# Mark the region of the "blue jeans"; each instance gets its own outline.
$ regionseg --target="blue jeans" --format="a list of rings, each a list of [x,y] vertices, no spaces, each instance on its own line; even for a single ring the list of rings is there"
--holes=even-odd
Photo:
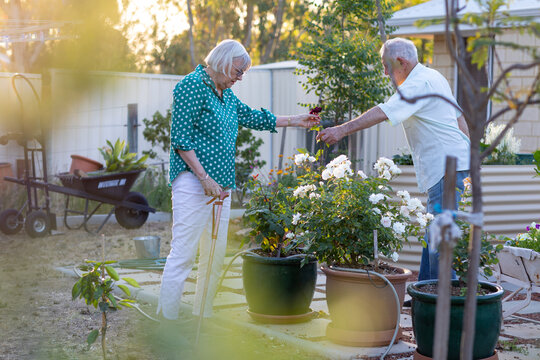
[[[428,246],[422,250],[422,254],[418,279],[419,281],[423,280],[438,279],[438,275],[439,253],[431,251],[429,248],[429,232],[426,228],[426,234],[424,238]],[[435,215],[435,205],[439,203],[442,207],[442,200],[444,188],[444,176],[439,182],[428,190],[427,211]],[[463,192],[464,188],[463,180],[469,175],[469,171],[458,171],[456,174],[456,208],[458,208],[460,197],[460,193]],[[455,272],[453,272],[453,278],[455,278]]]

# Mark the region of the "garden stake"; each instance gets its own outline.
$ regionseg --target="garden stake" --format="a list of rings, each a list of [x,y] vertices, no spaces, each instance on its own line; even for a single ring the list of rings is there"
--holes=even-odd
[[[215,197],[208,202],[207,205],[213,202],[212,217],[212,239],[208,265],[205,278],[205,286],[203,290],[203,294],[202,299],[200,306],[199,316],[196,333],[195,346],[198,346],[199,340],[200,332],[204,316],[205,307],[210,277],[217,238],[219,228],[219,224],[223,205],[223,200],[229,196],[228,191],[221,191],[219,197]]]

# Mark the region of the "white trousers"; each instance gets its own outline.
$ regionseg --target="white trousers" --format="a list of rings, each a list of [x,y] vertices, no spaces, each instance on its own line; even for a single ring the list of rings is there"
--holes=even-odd
[[[213,204],[205,204],[212,198],[205,195],[202,186],[197,178],[190,172],[181,172],[172,183],[172,195],[173,217],[171,250],[167,258],[162,277],[157,313],[162,312],[164,317],[168,319],[177,319],[179,312],[184,283],[193,267],[198,245],[200,244],[198,273],[193,310],[193,315],[199,315],[206,278],[212,241],[212,214]],[[210,317],[212,313],[212,306],[225,257],[231,200],[229,195],[224,201],[222,210],[206,300],[204,317]]]

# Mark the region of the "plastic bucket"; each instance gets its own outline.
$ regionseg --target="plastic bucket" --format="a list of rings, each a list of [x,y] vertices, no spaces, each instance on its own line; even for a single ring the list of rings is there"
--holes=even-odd
[[[160,236],[143,236],[141,237],[137,237],[133,239],[135,243],[137,258],[142,259],[154,259],[160,257]]]

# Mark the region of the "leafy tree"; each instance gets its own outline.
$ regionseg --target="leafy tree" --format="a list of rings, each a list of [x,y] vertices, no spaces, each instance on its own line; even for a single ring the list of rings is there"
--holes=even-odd
[[[143,119],[144,126],[143,135],[146,140],[150,142],[152,148],[149,150],[143,152],[153,159],[157,157],[157,153],[152,150],[154,147],[158,146],[166,153],[168,153],[170,146],[170,135],[171,113],[169,108],[165,116],[164,116],[158,111],[155,112],[151,120]]]
[[[384,100],[389,93],[389,83],[383,76],[383,70],[378,52],[381,42],[377,35],[377,15],[374,1],[334,0],[317,4],[317,9],[307,25],[309,40],[303,42],[298,55],[299,64],[303,66],[296,73],[307,75],[307,80],[302,84],[308,93],[313,91],[319,98],[319,102],[323,107],[323,124],[333,126],[346,122]],[[388,18],[391,13],[387,3],[384,7],[384,17]],[[341,142],[338,147],[344,149],[347,143]]]

